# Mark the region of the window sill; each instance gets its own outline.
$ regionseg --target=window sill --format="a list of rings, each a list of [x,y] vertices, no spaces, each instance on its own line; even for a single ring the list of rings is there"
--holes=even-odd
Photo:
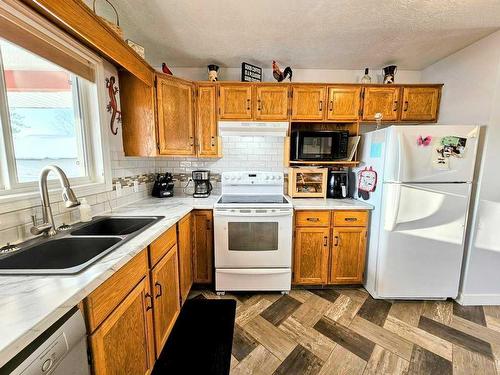
[[[19,210],[28,209],[41,205],[40,194],[39,190],[37,189],[34,191],[0,196],[0,214]],[[84,197],[101,193],[111,191],[112,187],[111,183],[101,182],[92,183],[75,186],[72,188],[78,198]],[[50,204],[62,201],[61,192],[62,192],[61,188],[49,189]]]

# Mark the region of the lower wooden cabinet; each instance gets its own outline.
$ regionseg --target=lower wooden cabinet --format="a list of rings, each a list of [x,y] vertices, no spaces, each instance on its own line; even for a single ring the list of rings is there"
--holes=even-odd
[[[196,210],[192,212],[193,226],[193,275],[194,283],[207,284],[212,283],[213,277],[214,240],[213,233],[213,217],[212,210]]]
[[[127,374],[136,375],[149,374],[154,364],[153,325],[152,306],[152,298],[150,291],[149,279],[146,277],[137,285],[90,337],[90,345],[92,353],[93,370],[96,375]]]
[[[329,279],[330,283],[337,284],[358,284],[363,282],[363,276],[365,265],[365,254],[367,229],[364,227],[334,227],[332,232],[331,263]]]
[[[316,227],[296,227],[295,232],[294,257],[294,281],[298,284],[323,284],[327,283],[328,271],[329,245],[329,227],[320,228]]]
[[[190,212],[180,220],[177,225],[178,235],[179,261],[179,276],[180,290],[181,304],[183,304],[186,300],[193,283],[193,265],[192,260],[193,256],[192,227],[192,216]]]
[[[151,273],[154,314],[154,324],[156,355],[157,359],[161,352],[180,311],[179,289],[178,254],[177,247],[175,244],[152,270]]]
[[[295,228],[293,278],[294,284],[300,285],[317,284],[362,284],[364,276],[368,212],[364,211],[300,211],[296,213]]]

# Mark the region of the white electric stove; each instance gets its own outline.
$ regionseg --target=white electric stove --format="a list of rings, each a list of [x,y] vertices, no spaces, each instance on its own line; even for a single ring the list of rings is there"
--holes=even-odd
[[[291,287],[292,229],[293,206],[283,194],[284,184],[284,174],[279,172],[224,172],[222,176],[222,195],[214,207],[215,266],[216,270],[215,286],[218,294],[222,294],[226,291],[280,291],[287,294]]]

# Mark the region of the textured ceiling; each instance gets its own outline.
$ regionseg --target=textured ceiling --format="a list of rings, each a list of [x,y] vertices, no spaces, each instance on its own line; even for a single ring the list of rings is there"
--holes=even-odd
[[[496,0],[253,0],[244,1],[239,0],[112,0],[119,12],[121,23],[127,37],[143,45],[146,49],[146,58],[153,66],[159,66],[164,61],[171,66],[195,67],[213,63],[228,67],[239,67],[242,60],[269,67],[272,60],[297,68],[340,69],[358,69],[365,66],[380,67],[390,63],[397,64],[400,69],[414,69],[419,70],[485,36],[500,28],[500,1]],[[105,15],[109,14],[101,4],[98,10]]]

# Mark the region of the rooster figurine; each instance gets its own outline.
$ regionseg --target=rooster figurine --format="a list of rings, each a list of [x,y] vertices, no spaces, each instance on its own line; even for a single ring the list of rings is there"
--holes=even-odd
[[[290,67],[286,67],[283,72],[281,70],[277,64],[276,61],[273,60],[272,66],[273,70],[273,75],[275,79],[279,82],[283,81],[284,79],[289,78],[290,81],[292,81],[292,70]]]
[[[162,65],[162,69],[163,73],[170,75],[174,75],[173,74],[169,68],[166,64],[166,63],[163,62]]]

